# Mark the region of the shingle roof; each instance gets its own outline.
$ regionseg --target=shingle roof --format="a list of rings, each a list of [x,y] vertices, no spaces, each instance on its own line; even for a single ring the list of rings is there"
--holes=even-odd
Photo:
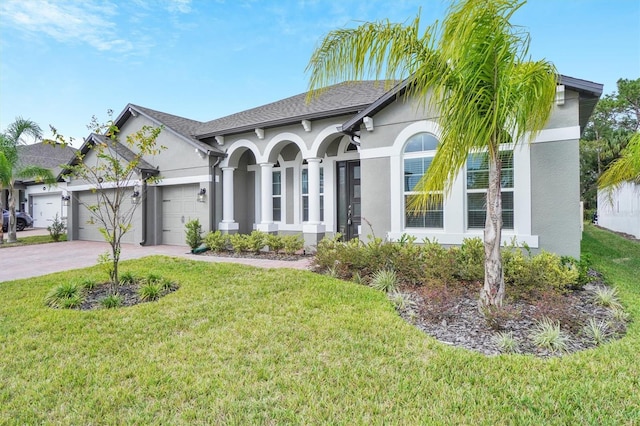
[[[201,122],[144,107],[133,104],[128,104],[116,121],[117,126],[121,126],[132,114],[132,109],[163,125],[165,129],[174,133],[181,137],[200,150],[220,156],[224,154],[217,148],[206,144],[198,140],[195,135],[198,133],[198,129],[204,124]]]
[[[80,149],[82,154],[86,154],[96,142],[109,142],[110,140],[106,136],[93,133],[85,140],[85,142]],[[116,142],[115,147],[115,152],[127,161],[131,161],[135,158],[136,154],[120,142]],[[141,170],[157,172],[158,168],[152,165],[142,158],[140,158],[138,164],[137,169]]]
[[[28,145],[22,145],[18,146],[19,159],[19,163],[24,166],[37,166],[50,169],[54,176],[58,177],[63,170],[62,166],[68,164],[75,156],[77,149],[70,146],[63,147],[62,145],[51,142],[42,142]],[[29,182],[33,180],[25,180],[25,182]]]
[[[202,139],[218,135],[237,133],[248,131],[254,128],[265,128],[293,123],[306,119],[324,118],[357,112],[365,108],[389,90],[388,85],[381,81],[363,81],[361,82],[346,82],[331,86],[325,89],[308,104],[306,100],[307,93],[301,94],[204,123],[199,129],[198,139]]]

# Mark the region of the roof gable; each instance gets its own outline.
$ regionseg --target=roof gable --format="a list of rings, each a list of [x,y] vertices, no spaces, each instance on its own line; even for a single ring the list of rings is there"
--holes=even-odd
[[[59,178],[64,169],[64,165],[68,164],[75,156],[77,149],[70,146],[64,146],[60,144],[52,142],[41,142],[33,144],[18,146],[18,161],[21,166],[37,166],[49,169],[56,178]],[[24,182],[33,182],[36,180],[30,179],[25,179]]]

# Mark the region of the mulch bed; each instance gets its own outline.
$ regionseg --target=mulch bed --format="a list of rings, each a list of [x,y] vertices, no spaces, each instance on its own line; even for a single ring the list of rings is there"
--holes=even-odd
[[[110,294],[111,283],[107,282],[96,285],[91,289],[85,289],[84,299],[79,309],[84,310],[104,309],[101,301]],[[122,284],[118,286],[117,294],[122,298],[122,304],[118,307],[128,307],[143,303],[153,302],[150,300],[142,300],[138,294],[141,283],[133,283],[131,284]],[[172,284],[170,288],[161,290],[158,299],[163,297],[168,294],[175,291],[179,288],[177,284]]]
[[[423,287],[407,287],[400,290],[412,301],[412,306],[399,312],[403,318],[434,338],[446,344],[464,348],[488,355],[496,355],[502,353],[493,339],[499,332],[510,333],[519,345],[519,353],[543,357],[558,356],[592,348],[596,346],[585,332],[586,323],[592,318],[609,324],[610,339],[621,338],[626,332],[626,322],[615,320],[610,309],[595,304],[593,300],[593,289],[605,286],[601,279],[597,279],[580,290],[575,290],[565,295],[539,295],[535,297],[505,301],[504,309],[498,317],[490,317],[492,325],[478,307],[481,283],[463,283],[452,288],[434,290]],[[562,332],[570,339],[564,352],[554,352],[535,346],[530,337],[538,319],[545,316],[560,321]]]

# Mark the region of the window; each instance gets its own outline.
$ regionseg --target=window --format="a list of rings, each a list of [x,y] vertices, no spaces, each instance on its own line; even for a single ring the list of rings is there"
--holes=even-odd
[[[282,186],[281,171],[273,171],[272,185],[273,199],[273,222],[280,222],[282,217]]]
[[[487,152],[469,155],[467,162],[467,224],[468,228],[476,229],[485,227],[486,215],[486,196],[488,185],[488,155]],[[505,229],[514,229],[514,199],[513,192],[514,184],[513,151],[500,151],[501,169],[501,184],[503,227]]]
[[[302,196],[303,218],[305,222],[309,220],[309,198],[308,169],[305,167],[302,171]],[[320,168],[320,221],[323,222],[324,220],[324,177],[323,168]]]
[[[403,165],[404,177],[403,189],[405,204],[405,228],[443,228],[443,205],[441,201],[435,205],[423,210],[417,212],[408,210],[408,204],[411,196],[420,193],[416,190],[416,186],[428,169],[435,155],[438,141],[434,136],[428,133],[420,133],[413,136],[407,141],[404,151],[404,161]]]

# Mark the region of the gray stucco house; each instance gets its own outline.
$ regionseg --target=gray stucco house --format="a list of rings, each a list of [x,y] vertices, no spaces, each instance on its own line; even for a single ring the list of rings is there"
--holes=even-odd
[[[255,228],[266,232],[303,233],[308,246],[312,246],[324,236],[340,232],[348,238],[358,237],[363,239],[372,234],[394,240],[405,234],[415,235],[419,241],[426,237],[447,245],[460,244],[464,238],[482,235],[486,173],[482,153],[473,154],[454,184],[452,195],[437,208],[414,215],[406,215],[405,202],[435,154],[440,130],[437,111],[425,110],[403,95],[406,87],[401,83],[390,89],[380,82],[367,81],[333,85],[309,104],[303,94],[211,121],[200,122],[128,104],[116,120],[123,138],[144,125],[165,126],[158,141],[169,149],[146,162],[163,177],[159,184],[147,186],[128,241],[149,244],[184,244],[184,223],[198,217],[206,230],[248,233]],[[552,116],[546,127],[530,145],[504,146],[503,177],[504,241],[526,242],[532,249],[544,249],[564,255],[580,256],[581,216],[579,198],[579,138],[602,92],[602,85],[561,75]],[[69,235],[71,239],[100,239],[99,233],[89,224],[82,205],[91,195],[89,187],[70,181],[67,189],[72,192]],[[90,145],[94,134],[84,143]]]

